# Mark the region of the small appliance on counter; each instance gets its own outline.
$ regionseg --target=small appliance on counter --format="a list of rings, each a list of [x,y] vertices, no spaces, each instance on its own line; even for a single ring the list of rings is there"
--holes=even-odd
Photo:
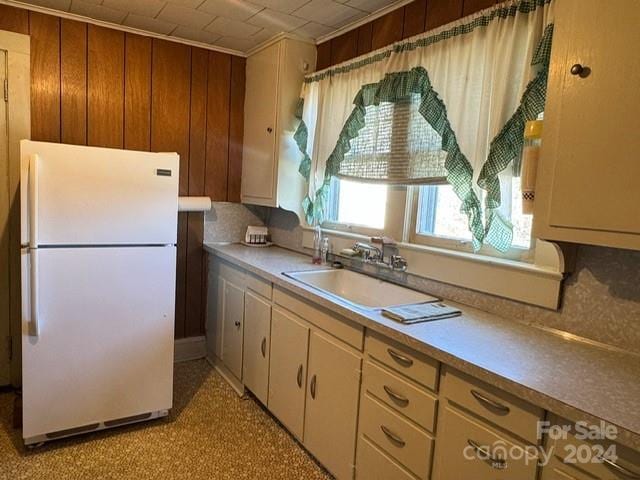
[[[241,242],[243,245],[253,247],[267,247],[272,245],[269,234],[267,226],[248,226],[245,236],[245,240]]]

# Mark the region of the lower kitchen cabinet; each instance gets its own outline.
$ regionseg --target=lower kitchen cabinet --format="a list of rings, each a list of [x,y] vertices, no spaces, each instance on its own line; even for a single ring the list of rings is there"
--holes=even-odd
[[[223,282],[224,301],[223,299],[222,342],[222,360],[232,374],[238,379],[242,378],[243,325],[244,319],[244,289],[227,280],[219,279]]]
[[[455,479],[494,480],[536,480],[538,457],[536,449],[528,448],[518,440],[492,427],[449,404],[443,404],[439,410],[438,429],[433,478],[445,480]],[[503,454],[507,453],[508,458]]]
[[[338,479],[353,478],[353,469],[355,453],[356,435],[362,359],[324,334],[312,331],[309,350],[309,367],[305,417],[304,444],[315,457]]]
[[[271,310],[270,302],[247,289],[244,300],[244,335],[242,377],[244,385],[266,406],[268,402],[269,364],[270,350]]]
[[[272,312],[268,399],[269,410],[281,421],[284,426],[300,440],[303,441],[308,347],[310,331],[309,327],[299,322],[291,315],[286,313],[275,306]]]

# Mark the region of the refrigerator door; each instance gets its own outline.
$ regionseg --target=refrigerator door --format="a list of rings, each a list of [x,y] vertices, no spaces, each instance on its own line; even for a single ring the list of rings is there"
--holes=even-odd
[[[21,148],[22,244],[32,246],[83,245],[176,244],[179,164],[178,154],[173,153],[154,153],[48,143],[22,140]]]
[[[174,302],[176,250],[174,246],[159,247],[128,247],[23,249],[23,319],[22,323],[23,375],[23,438],[28,438],[111,420],[115,420],[170,408],[172,403],[173,346],[174,340]],[[37,268],[32,269],[31,260],[37,261]]]

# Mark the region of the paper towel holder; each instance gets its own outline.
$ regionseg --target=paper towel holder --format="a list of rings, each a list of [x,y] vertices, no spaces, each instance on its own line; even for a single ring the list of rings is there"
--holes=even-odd
[[[205,212],[211,210],[212,204],[210,197],[202,196],[178,196],[178,212]]]

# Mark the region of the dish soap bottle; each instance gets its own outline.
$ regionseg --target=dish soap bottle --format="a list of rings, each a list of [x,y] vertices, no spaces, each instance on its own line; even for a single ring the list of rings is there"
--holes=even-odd
[[[321,252],[322,244],[322,231],[320,225],[316,225],[314,233],[314,244],[312,260],[312,264],[322,264],[322,256]]]

